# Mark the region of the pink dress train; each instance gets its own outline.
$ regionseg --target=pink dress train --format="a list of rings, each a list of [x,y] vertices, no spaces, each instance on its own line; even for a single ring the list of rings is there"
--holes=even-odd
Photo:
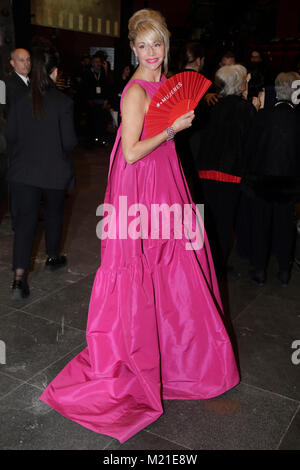
[[[170,239],[123,238],[117,229],[117,239],[108,238],[101,243],[101,265],[96,274],[90,300],[86,336],[88,346],[65,366],[39,398],[66,417],[93,431],[114,437],[122,443],[154,421],[163,413],[162,399],[206,399],[218,396],[237,385],[240,379],[230,341],[223,323],[221,301],[208,242],[204,231],[204,246],[195,250],[186,250],[185,239],[177,239],[172,231]],[[142,203],[150,211],[150,204],[192,204],[191,197],[172,141],[165,142],[150,154],[132,165],[127,164],[122,154],[121,133],[119,128],[111,156],[105,202],[114,206],[117,221],[119,217],[119,196],[125,196],[128,208],[131,204]],[[162,76],[161,82],[149,82],[141,80],[132,80],[125,88],[122,96],[133,83],[139,83],[151,97],[166,79]],[[128,217],[128,221],[135,219],[136,215]],[[145,138],[144,130],[140,139]]]

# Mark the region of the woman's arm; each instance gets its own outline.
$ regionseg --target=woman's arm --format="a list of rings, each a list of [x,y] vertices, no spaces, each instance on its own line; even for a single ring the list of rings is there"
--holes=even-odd
[[[127,91],[122,102],[122,148],[124,157],[127,163],[132,164],[139,160],[150,153],[161,144],[167,140],[168,134],[166,130],[150,138],[140,141],[145,116],[149,103],[149,99],[144,89],[137,84],[133,84]],[[194,116],[194,112],[192,111],[178,118],[172,125],[175,132],[176,133],[186,128],[191,126]]]

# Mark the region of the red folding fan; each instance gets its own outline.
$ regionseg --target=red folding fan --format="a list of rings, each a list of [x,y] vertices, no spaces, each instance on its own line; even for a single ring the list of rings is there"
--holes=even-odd
[[[186,71],[175,75],[166,81],[158,90],[153,97],[146,115],[145,128],[147,138],[151,137],[161,132],[168,127],[180,116],[194,109],[207,90],[210,86],[212,82],[199,73],[190,71]]]

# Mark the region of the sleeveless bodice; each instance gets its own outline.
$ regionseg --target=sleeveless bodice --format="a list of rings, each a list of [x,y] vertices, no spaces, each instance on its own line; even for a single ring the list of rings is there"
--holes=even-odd
[[[133,84],[137,84],[141,86],[147,93],[150,97],[150,99],[152,99],[154,95],[158,90],[162,84],[166,81],[166,77],[162,75],[161,80],[158,82],[151,82],[144,80],[136,79],[130,80],[124,88],[121,96],[120,109],[122,109],[122,104],[124,96],[126,92]],[[141,140],[145,139],[146,138],[145,131],[145,126],[143,126],[143,128],[141,136]]]

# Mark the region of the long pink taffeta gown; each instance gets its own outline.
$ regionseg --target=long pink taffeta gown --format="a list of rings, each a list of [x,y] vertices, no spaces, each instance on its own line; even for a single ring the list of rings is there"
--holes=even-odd
[[[69,363],[46,388],[40,399],[66,417],[94,431],[116,438],[122,443],[154,421],[163,413],[162,399],[206,399],[220,395],[238,384],[240,379],[230,341],[223,323],[221,301],[209,246],[205,234],[203,247],[195,250],[186,250],[186,240],[171,235],[171,239],[124,238],[120,235],[115,239],[102,240],[101,265],[96,274],[90,301],[86,336],[88,346]],[[115,206],[117,221],[119,216],[119,196],[127,196],[127,206],[138,203],[144,204],[150,213],[150,204],[193,204],[175,149],[173,141],[165,142],[151,153],[132,165],[126,163],[122,152],[120,128],[111,156],[105,202]],[[137,83],[144,88],[151,98],[166,79],[163,75],[160,82],[149,82],[141,80],[133,80],[125,87],[122,97],[131,84]],[[145,138],[144,129],[141,139]]]

